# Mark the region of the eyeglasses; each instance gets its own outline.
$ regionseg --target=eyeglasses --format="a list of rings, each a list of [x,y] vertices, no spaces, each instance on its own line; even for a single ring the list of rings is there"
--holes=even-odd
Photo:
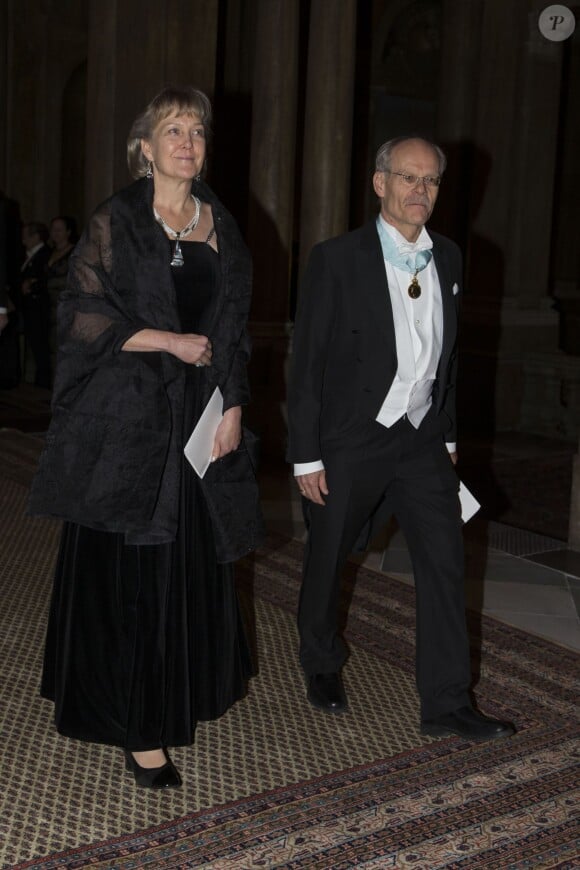
[[[441,182],[441,176],[426,176],[422,177],[397,171],[385,170],[384,171],[402,178],[404,183],[411,188],[416,186],[420,183],[424,183],[427,187],[438,188]]]

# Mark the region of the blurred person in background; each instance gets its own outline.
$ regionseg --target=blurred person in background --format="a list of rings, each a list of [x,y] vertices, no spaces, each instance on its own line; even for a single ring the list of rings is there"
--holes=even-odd
[[[22,241],[25,251],[25,258],[20,271],[20,282],[17,305],[22,315],[22,326],[26,344],[26,349],[31,351],[34,363],[34,385],[48,390],[51,386],[51,371],[49,338],[50,328],[49,300],[47,287],[46,268],[51,251],[47,244],[48,234],[46,226],[42,222],[34,221],[24,224],[22,231]]]

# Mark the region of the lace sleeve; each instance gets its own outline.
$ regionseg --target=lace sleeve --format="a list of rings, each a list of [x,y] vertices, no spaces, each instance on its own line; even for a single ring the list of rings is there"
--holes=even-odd
[[[117,353],[128,338],[147,325],[130,315],[114,283],[110,211],[106,203],[92,217],[71,258],[66,288],[61,295],[58,314],[59,346],[64,352],[94,355]]]

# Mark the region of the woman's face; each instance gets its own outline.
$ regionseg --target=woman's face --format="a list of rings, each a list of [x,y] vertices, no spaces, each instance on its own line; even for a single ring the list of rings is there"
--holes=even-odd
[[[69,243],[69,232],[63,220],[53,220],[50,226],[50,240],[56,249],[64,247]]]
[[[147,160],[153,163],[154,178],[167,178],[191,180],[201,172],[205,161],[206,152],[205,129],[198,115],[172,113],[158,124],[149,140],[141,140],[142,150]]]

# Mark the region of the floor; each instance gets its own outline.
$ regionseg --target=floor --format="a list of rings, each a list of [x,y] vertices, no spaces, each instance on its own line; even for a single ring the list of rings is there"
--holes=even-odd
[[[514,626],[573,649],[580,650],[580,552],[567,551],[565,541],[514,528],[505,524],[480,518],[476,515],[465,526],[467,599],[469,607]],[[300,538],[304,535],[300,499],[290,474],[284,469],[269,470],[261,474],[261,488],[268,529]],[[355,559],[369,567],[409,583],[413,582],[410,560],[404,537],[393,523],[374,543],[369,553]]]

